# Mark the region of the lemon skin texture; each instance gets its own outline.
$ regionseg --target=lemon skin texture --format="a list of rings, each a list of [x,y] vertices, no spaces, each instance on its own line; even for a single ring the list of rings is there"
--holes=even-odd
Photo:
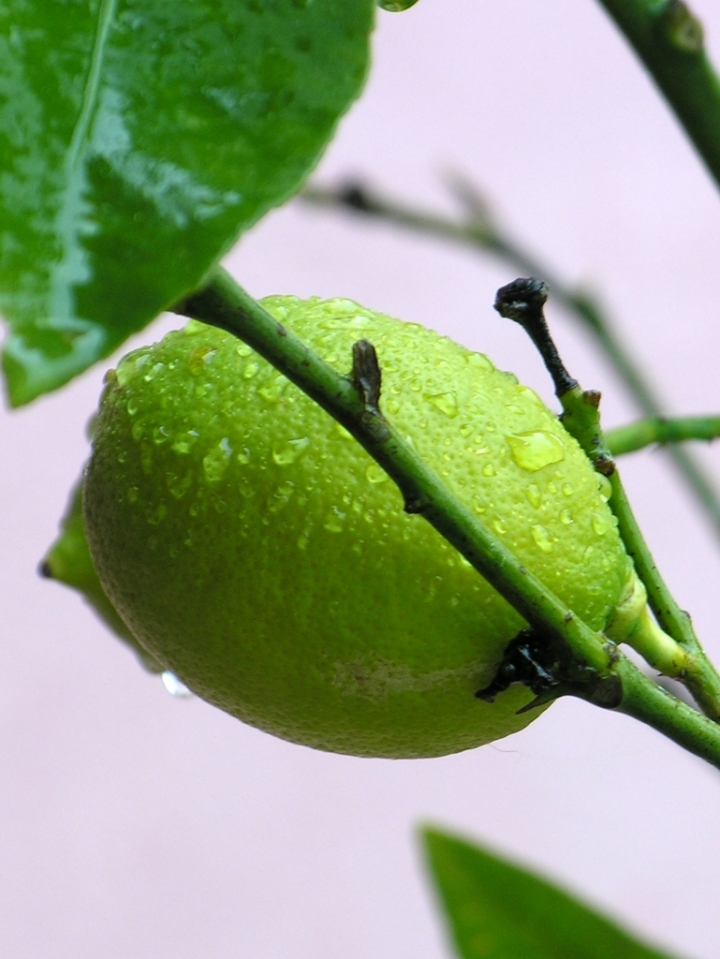
[[[85,521],[89,547],[104,589],[138,641],[199,696],[246,722],[290,741],[344,754],[398,758],[444,755],[496,740],[525,726],[540,710],[516,714],[532,697],[525,687],[513,687],[490,705],[476,700],[475,692],[490,683],[505,647],[525,622],[425,520],[404,513],[400,493],[364,450],[334,420],[246,345],[222,331],[193,322],[153,346],[133,352],[109,375],[95,427],[93,451],[85,482]],[[486,359],[424,328],[369,311],[350,301],[270,297],[262,305],[342,373],[349,369],[352,343],[364,337],[375,344],[383,373],[382,407],[387,416],[452,490],[556,593],[595,629],[606,625],[632,572],[595,474],[581,450],[536,395]]]

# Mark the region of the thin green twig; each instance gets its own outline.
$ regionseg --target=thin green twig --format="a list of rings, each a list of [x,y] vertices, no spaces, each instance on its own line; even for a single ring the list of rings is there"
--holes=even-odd
[[[463,504],[457,501],[394,430],[379,409],[380,373],[373,347],[364,340],[354,346],[351,374],[343,376],[318,357],[235,283],[228,274],[219,269],[203,289],[176,306],[174,311],[206,322],[236,335],[268,360],[347,429],[398,485],[409,512],[417,513],[433,525],[536,630],[567,645],[580,662],[587,664],[599,679],[594,688],[609,684],[618,694],[611,705],[656,728],[687,749],[720,768],[720,727],[658,688],[621,654],[616,646],[586,625],[530,572]],[[601,692],[596,703],[609,705]]]
[[[675,418],[652,417],[609,430],[605,432],[605,439],[613,455],[618,456],[634,452],[655,444],[677,443],[687,441],[704,441],[708,442],[720,437],[720,415],[715,415]]]
[[[663,404],[635,361],[618,336],[597,302],[587,294],[573,290],[542,262],[530,253],[493,218],[484,200],[467,181],[455,175],[450,182],[451,188],[466,209],[470,219],[464,222],[404,205],[380,196],[360,183],[351,183],[333,190],[310,185],[301,195],[304,199],[317,205],[347,209],[427,235],[443,239],[497,256],[524,275],[542,278],[550,286],[555,300],[592,335],[604,356],[620,377],[643,415],[649,418],[663,418]],[[678,445],[669,445],[666,450],[695,497],[711,520],[716,533],[720,537],[720,501],[712,482],[691,454]]]

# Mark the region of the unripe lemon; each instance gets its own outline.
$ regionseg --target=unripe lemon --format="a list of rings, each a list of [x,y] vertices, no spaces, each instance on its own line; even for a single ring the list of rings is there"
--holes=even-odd
[[[250,348],[224,332],[193,322],[158,343],[127,355],[109,378],[95,428],[92,457],[85,481],[85,522],[91,553],[104,589],[139,642],[198,695],[248,723],[295,742],[349,754],[392,757],[438,756],[492,741],[524,727],[539,711],[516,715],[533,696],[525,687],[514,687],[487,705],[473,695],[489,683],[507,645],[525,624],[520,617],[436,531],[420,517],[406,515],[398,489],[348,433]],[[262,305],[340,371],[349,370],[352,343],[364,337],[376,346],[383,374],[382,409],[450,488],[540,579],[595,629],[605,627],[634,577],[599,481],[583,453],[537,396],[484,357],[426,329],[372,312],[350,301],[270,297]]]

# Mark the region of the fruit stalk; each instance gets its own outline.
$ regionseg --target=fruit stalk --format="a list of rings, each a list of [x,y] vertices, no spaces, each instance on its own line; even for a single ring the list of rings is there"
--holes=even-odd
[[[176,306],[174,311],[208,323],[239,337],[268,360],[347,429],[398,485],[409,511],[419,513],[441,533],[536,630],[566,643],[578,661],[588,665],[598,679],[620,679],[621,693],[612,706],[656,728],[671,739],[720,768],[720,727],[660,690],[635,667],[606,638],[588,627],[550,591],[452,495],[392,428],[378,408],[379,371],[368,343],[356,346],[352,374],[346,377],[337,373],[253,300],[225,271],[219,270],[203,289]]]

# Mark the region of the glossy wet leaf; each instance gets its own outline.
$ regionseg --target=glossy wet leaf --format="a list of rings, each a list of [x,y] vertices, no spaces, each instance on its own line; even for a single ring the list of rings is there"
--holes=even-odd
[[[543,879],[457,837],[432,829],[425,829],[423,836],[428,863],[458,956],[462,959],[670,959],[669,954],[659,952],[640,943],[610,921]]]
[[[316,162],[340,116],[360,91],[366,71],[368,40],[374,12],[373,0],[116,0],[8,0],[0,6],[0,311],[12,325],[2,358],[11,401],[15,406],[57,387],[118,346],[129,335],[198,284],[215,261],[249,225],[296,190]]]

